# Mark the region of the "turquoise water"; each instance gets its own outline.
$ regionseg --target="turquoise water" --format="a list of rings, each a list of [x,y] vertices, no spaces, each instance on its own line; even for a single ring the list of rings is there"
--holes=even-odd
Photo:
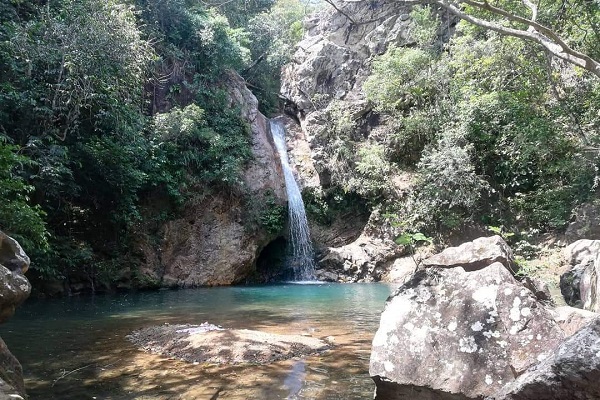
[[[368,360],[371,340],[377,328],[384,301],[393,288],[385,284],[335,284],[313,285],[284,284],[271,286],[235,287],[161,291],[51,300],[28,300],[11,320],[0,327],[0,335],[23,365],[27,388],[31,399],[193,399],[197,398],[326,399],[371,398],[373,386],[368,375]],[[300,333],[321,338],[332,337],[336,344],[332,350],[322,355],[263,366],[242,366],[228,367],[193,365],[142,352],[133,347],[124,337],[131,331],[142,327],[166,323],[183,323],[198,324],[206,321],[228,328],[260,329],[278,333]]]

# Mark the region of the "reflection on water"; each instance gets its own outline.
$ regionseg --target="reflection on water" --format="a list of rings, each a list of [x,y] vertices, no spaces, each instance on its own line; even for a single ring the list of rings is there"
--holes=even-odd
[[[305,378],[305,364],[304,360],[298,360],[293,366],[291,371],[285,379],[283,384],[288,388],[289,392],[287,399],[297,399],[301,389],[302,389]]]
[[[23,365],[30,399],[79,399],[95,397],[99,399],[287,399],[358,399],[371,397],[373,385],[368,377],[368,363],[371,340],[376,330],[385,299],[391,291],[391,287],[383,284],[337,284],[315,285],[284,284],[271,286],[237,287],[148,292],[43,301],[31,299],[17,311],[16,316],[0,327],[0,335]],[[336,346],[327,353],[299,360],[290,360],[263,366],[232,366],[194,365],[138,351],[124,337],[134,329],[164,323],[182,323],[199,324],[207,321],[228,328],[259,329],[275,333],[299,333],[333,340]]]

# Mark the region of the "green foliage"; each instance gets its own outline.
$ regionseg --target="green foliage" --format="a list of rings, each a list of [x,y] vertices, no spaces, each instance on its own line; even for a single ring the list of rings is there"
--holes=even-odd
[[[41,8],[31,0],[0,4],[0,133],[10,139],[0,144],[0,163],[5,173],[0,179],[0,227],[19,239],[32,257],[32,267],[44,278],[58,278],[84,274],[95,285],[106,286],[110,280],[120,279],[115,266],[134,263],[130,255],[132,238],[139,227],[167,218],[195,193],[240,186],[240,172],[250,155],[248,127],[218,86],[228,68],[240,68],[249,62],[247,34],[241,29],[232,28],[225,17],[204,7],[181,0],[155,1],[138,0],[136,10],[128,1],[53,1]],[[149,206],[155,197],[162,200],[164,206],[158,211]]]
[[[189,6],[185,0],[154,1],[150,0],[136,0],[142,11],[142,18],[147,25],[145,29],[150,37],[163,39],[159,46],[160,58],[157,63],[171,67],[178,60],[184,60],[184,65],[188,63],[206,84],[216,81],[224,70],[228,68],[237,69],[247,62],[248,51],[245,46],[246,38],[243,30],[230,27],[228,19],[213,10],[209,10],[200,6]],[[178,71],[171,69],[170,73],[181,73],[186,71]]]
[[[437,33],[439,28],[439,22],[429,7],[415,6],[410,13],[411,20],[409,33],[409,37],[417,43],[421,47],[425,48],[433,45],[437,37]]]
[[[0,200],[0,229],[17,239],[27,251],[37,248],[46,249],[48,233],[44,221],[45,214],[39,205],[32,205],[29,195],[33,191],[33,187],[27,184],[21,175],[23,166],[33,162],[26,157],[18,154],[18,147],[6,144],[5,139],[0,137]]]
[[[205,118],[205,112],[198,105],[192,104],[182,109],[175,108],[167,113],[158,114],[154,116],[152,142],[156,144],[164,154],[164,165],[175,174],[179,171],[185,171],[198,182],[223,184],[228,185],[239,183],[239,175],[244,162],[248,160],[249,154],[248,136],[246,131],[221,129],[222,134],[210,127]]]
[[[403,226],[412,230],[453,229],[465,223],[482,221],[524,228],[555,229],[565,225],[574,207],[590,197],[596,180],[598,157],[585,149],[598,143],[598,82],[586,75],[578,77],[557,63],[545,59],[537,49],[519,39],[506,37],[460,22],[455,35],[442,51],[430,38],[435,38],[437,23],[426,8],[416,8],[412,15],[411,34],[418,47],[390,47],[386,53],[374,60],[372,73],[365,83],[364,90],[378,112],[387,115],[392,122],[388,123],[383,142],[387,147],[387,155],[392,162],[411,167],[416,165],[418,177],[414,190],[405,204],[397,205],[396,209]],[[565,33],[565,21],[576,19],[575,15],[563,10],[555,27]],[[588,19],[582,26],[594,25],[588,14]],[[570,32],[569,37],[576,38],[578,34]]]
[[[430,146],[424,150],[422,158],[418,165],[419,177],[414,191],[409,200],[409,227],[414,228],[432,230],[437,228],[452,229],[467,220],[471,219],[477,210],[478,202],[487,187],[487,183],[475,173],[475,169],[470,160],[472,149],[471,145],[457,132],[449,130],[444,133],[436,145]]]
[[[494,234],[497,235],[501,236],[504,240],[508,240],[514,236],[516,236],[514,232],[507,231],[504,226],[488,226],[487,229]]]
[[[363,86],[368,99],[374,102],[377,110],[392,113],[407,109],[415,105],[422,105],[435,94],[436,87],[438,82],[431,68],[432,62],[432,55],[427,51],[417,48],[401,48],[391,47],[388,51],[374,61],[372,73]]]
[[[276,2],[275,0],[241,0],[226,2],[218,0],[211,0],[204,3],[211,7],[215,7],[222,15],[226,16],[230,23],[237,28],[243,28],[247,26],[248,20],[257,15],[268,12],[273,7]]]
[[[433,244],[433,239],[427,236],[420,232],[415,233],[404,233],[399,236],[394,240],[396,244],[403,246],[414,246],[420,242],[424,242],[429,244]]]
[[[490,184],[499,197],[506,199],[516,218],[530,226],[545,228],[556,228],[564,225],[569,220],[572,208],[587,198],[594,182],[595,168],[593,161],[586,157],[576,139],[558,132],[557,127],[547,115],[513,94],[492,92],[492,93],[472,98],[469,104],[465,104],[461,114],[464,124],[463,128],[475,150],[475,163],[478,173],[487,176]]]
[[[358,149],[357,159],[355,164],[354,173],[348,183],[347,190],[355,192],[361,196],[366,198],[375,199],[385,194],[390,188],[389,179],[393,172],[392,166],[386,157],[384,146],[377,144],[366,144]]]
[[[282,232],[284,227],[286,208],[276,202],[275,196],[271,193],[266,193],[263,206],[259,216],[259,220],[262,226],[272,235],[276,235]]]
[[[310,219],[322,225],[327,226],[331,225],[336,218],[349,213],[353,215],[367,214],[369,210],[366,200],[354,192],[347,192],[336,186],[325,190],[318,188],[306,188],[302,194],[307,214]]]
[[[243,71],[243,76],[255,89],[261,111],[267,115],[275,113],[278,108],[278,96],[280,85],[280,72],[283,65],[289,62],[295,50],[295,46],[302,38],[303,33],[302,20],[312,8],[309,4],[298,0],[276,0],[271,7],[248,19],[246,27],[249,37],[252,63]]]

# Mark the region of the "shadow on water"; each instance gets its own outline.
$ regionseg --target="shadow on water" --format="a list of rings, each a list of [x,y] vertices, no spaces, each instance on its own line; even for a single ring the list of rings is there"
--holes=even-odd
[[[27,388],[31,399],[82,399],[95,397],[99,399],[282,399],[352,399],[367,398],[372,395],[372,383],[368,376],[368,363],[371,340],[377,328],[380,313],[391,288],[386,285],[287,285],[169,291],[89,298],[42,301],[28,301],[12,320],[0,327],[0,334],[23,365]],[[226,327],[263,330],[268,332],[303,334],[321,338],[333,336],[335,345],[331,351],[297,360],[281,361],[266,365],[236,365],[224,366],[201,363],[197,365],[138,350],[126,337],[131,331],[145,327],[164,324],[199,324],[206,321]]]

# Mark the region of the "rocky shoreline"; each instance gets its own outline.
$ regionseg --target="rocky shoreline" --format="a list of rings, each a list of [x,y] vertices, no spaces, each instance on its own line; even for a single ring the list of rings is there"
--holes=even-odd
[[[375,399],[386,400],[409,398],[415,400],[442,399],[488,399],[501,400],[600,399],[600,387],[596,383],[600,377],[600,319],[596,313],[572,307],[555,307],[547,287],[521,273],[510,248],[499,235],[475,240],[445,250],[424,260],[419,269],[387,300],[378,331],[373,341],[369,372],[377,386]],[[588,259],[598,259],[597,241],[587,241],[567,248],[567,252],[577,254],[566,257],[579,267],[594,269],[597,263],[590,261],[580,262],[585,254]],[[594,311],[593,300],[585,301],[589,296],[582,295],[588,310]],[[596,276],[596,272],[586,272],[590,276]],[[595,285],[581,286],[595,289]]]

